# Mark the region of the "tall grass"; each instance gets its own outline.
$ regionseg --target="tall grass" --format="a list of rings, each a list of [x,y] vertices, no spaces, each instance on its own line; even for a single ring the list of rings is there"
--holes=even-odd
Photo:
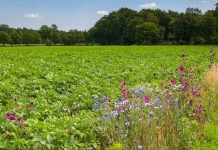
[[[209,111],[208,117],[209,115],[209,119],[213,119],[213,120],[215,119],[217,123],[218,121],[217,117],[213,116],[217,114],[218,114],[218,66],[217,64],[213,64],[206,74],[205,77],[205,82],[207,90],[207,98],[209,102],[208,113]]]

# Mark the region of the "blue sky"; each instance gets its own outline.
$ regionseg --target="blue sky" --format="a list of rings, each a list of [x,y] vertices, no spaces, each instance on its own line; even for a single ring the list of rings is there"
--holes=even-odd
[[[58,25],[61,30],[77,29],[82,30],[86,30],[93,26],[97,20],[99,20],[103,15],[115,10],[117,10],[122,7],[127,7],[138,11],[144,8],[159,8],[165,10],[174,10],[182,12],[188,7],[198,7],[204,12],[209,9],[213,9],[215,8],[214,4],[218,1],[216,0],[0,0],[0,24],[7,24],[12,27],[24,27],[38,29],[41,25],[45,24],[50,25],[54,23]]]

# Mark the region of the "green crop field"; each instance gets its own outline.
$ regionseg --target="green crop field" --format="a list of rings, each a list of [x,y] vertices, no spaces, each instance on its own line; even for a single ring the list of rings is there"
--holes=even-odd
[[[93,102],[93,97],[104,95],[114,99],[120,96],[120,80],[125,80],[127,87],[134,87],[145,84],[158,85],[161,81],[168,81],[169,78],[176,75],[176,69],[180,64],[180,55],[185,54],[187,63],[186,65],[194,68],[199,80],[202,80],[205,72],[207,71],[210,64],[210,50],[213,49],[218,53],[218,46],[108,46],[91,46],[63,47],[59,46],[49,47],[0,47],[0,110],[2,110],[0,116],[0,149],[100,149],[102,141],[102,136],[99,131],[99,126],[96,112],[92,110]],[[207,141],[206,145],[212,145],[210,149],[216,149],[218,145],[218,139],[217,135],[211,135],[215,132],[218,133],[218,127],[212,123],[206,129],[205,137]],[[25,116],[22,118],[25,127],[21,128],[16,122],[9,122],[5,116],[5,112],[11,112],[15,110],[18,116]]]

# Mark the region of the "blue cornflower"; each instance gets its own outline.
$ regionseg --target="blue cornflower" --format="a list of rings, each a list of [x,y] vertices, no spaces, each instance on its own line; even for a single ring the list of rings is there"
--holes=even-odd
[[[116,118],[118,117],[118,112],[116,110],[113,115],[115,119]]]
[[[144,89],[139,89],[140,94],[141,93],[144,93]]]
[[[98,104],[95,105],[93,105],[93,109],[96,110],[101,106]]]
[[[118,105],[115,105],[114,108],[117,109],[121,106]]]
[[[108,98],[106,97],[103,99],[106,101],[108,101]]]
[[[137,90],[132,90],[132,93],[135,94],[136,94]]]
[[[127,105],[129,102],[129,100],[125,100],[124,102],[123,100],[123,105]]]
[[[109,118],[110,115],[108,114],[104,114],[105,118]]]
[[[177,103],[177,99],[175,99],[171,101],[174,103]]]
[[[93,100],[96,101],[98,100],[98,97],[96,95]]]
[[[104,121],[100,119],[99,118],[98,122],[101,123]]]
[[[130,122],[127,121],[125,124],[127,127],[130,126]]]
[[[159,103],[159,99],[155,99],[152,104],[158,104]]]
[[[168,102],[169,104],[169,100],[165,100],[166,105]]]
[[[174,103],[177,108],[178,108],[178,100],[176,99],[171,101]]]

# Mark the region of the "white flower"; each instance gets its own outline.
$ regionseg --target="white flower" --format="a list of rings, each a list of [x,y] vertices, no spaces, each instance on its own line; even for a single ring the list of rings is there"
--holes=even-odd
[[[141,150],[143,147],[140,145],[138,145],[138,149]]]

